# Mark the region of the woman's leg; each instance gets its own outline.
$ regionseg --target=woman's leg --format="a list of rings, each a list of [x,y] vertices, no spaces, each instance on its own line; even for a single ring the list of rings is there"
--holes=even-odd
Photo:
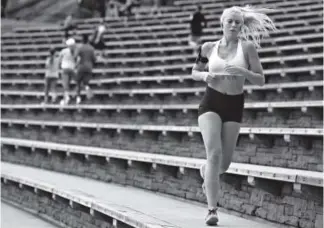
[[[49,87],[50,82],[48,77],[45,77],[45,86],[44,90],[45,94],[44,99],[44,103],[47,103],[48,101],[49,88],[50,86]]]
[[[207,159],[205,173],[205,180],[206,194],[208,206],[209,209],[217,208],[218,196],[219,188],[220,190],[219,176],[221,168],[222,156],[222,143],[221,139],[222,125],[222,121],[219,115],[213,112],[207,112],[199,116],[198,121],[199,126],[201,131],[206,151]]]
[[[51,81],[51,90],[50,88],[51,94],[51,100],[54,104],[56,102],[57,94],[56,95],[57,87],[57,78],[52,78]]]
[[[67,40],[69,36],[69,28],[64,28],[64,34],[65,40]]]
[[[241,124],[237,122],[224,122],[222,128],[222,133],[221,138],[222,136],[222,152],[223,152],[221,169],[221,173],[225,173],[228,168],[229,168],[236,145],[240,130],[240,126]]]
[[[71,73],[70,71],[72,70],[68,69],[63,69],[62,76],[62,81],[64,93],[64,97],[62,101],[61,100],[61,104],[67,104],[69,101],[70,82]]]

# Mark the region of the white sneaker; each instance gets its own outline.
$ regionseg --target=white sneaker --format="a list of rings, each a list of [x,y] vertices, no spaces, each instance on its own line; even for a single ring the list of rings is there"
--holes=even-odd
[[[81,97],[79,96],[77,96],[76,100],[76,104],[80,104],[81,102]]]
[[[217,213],[217,208],[215,209],[210,209],[209,208],[208,213],[205,219],[206,224],[210,226],[213,226],[217,225],[218,221],[219,221]]]
[[[86,95],[87,99],[91,99],[93,96],[93,94],[89,86],[87,86],[85,87],[86,93]]]
[[[51,98],[51,102],[54,103],[56,102],[57,96],[55,95],[54,94]]]
[[[69,97],[67,97],[63,98],[60,102],[60,105],[67,105],[69,103],[70,99]]]

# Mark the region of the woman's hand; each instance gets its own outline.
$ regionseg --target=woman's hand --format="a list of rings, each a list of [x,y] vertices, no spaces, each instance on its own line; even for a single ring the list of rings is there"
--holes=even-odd
[[[232,65],[230,65],[226,64],[225,68],[224,68],[226,72],[227,72],[232,75],[241,76],[245,76],[247,72],[248,71],[244,68]]]

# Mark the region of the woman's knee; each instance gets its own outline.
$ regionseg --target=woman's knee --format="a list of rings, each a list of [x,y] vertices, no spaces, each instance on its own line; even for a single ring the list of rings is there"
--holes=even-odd
[[[225,173],[228,169],[231,163],[231,161],[223,161],[221,167],[221,173]]]

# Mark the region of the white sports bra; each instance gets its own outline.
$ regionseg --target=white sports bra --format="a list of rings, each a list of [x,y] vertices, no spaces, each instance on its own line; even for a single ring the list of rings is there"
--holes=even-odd
[[[226,64],[228,64],[243,67],[247,69],[248,69],[248,65],[245,58],[241,42],[239,38],[235,56],[231,59],[229,60],[225,60],[220,57],[219,58],[218,52],[220,40],[215,42],[215,46],[211,52],[208,63],[209,72],[216,73],[221,73],[228,74],[224,69]]]

